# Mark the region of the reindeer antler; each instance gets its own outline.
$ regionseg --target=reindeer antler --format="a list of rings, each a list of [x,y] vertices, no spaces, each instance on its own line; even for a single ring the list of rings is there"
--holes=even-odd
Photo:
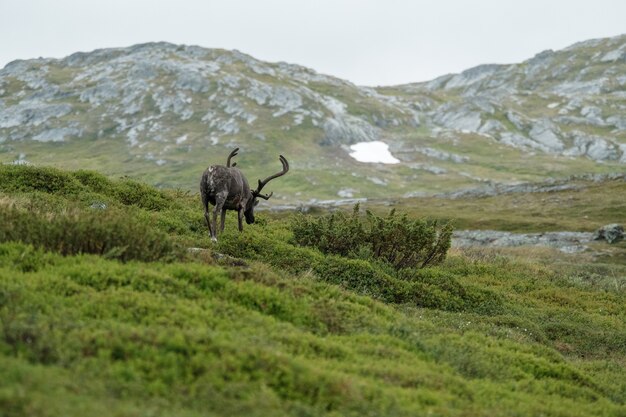
[[[229,155],[227,159],[227,163],[226,165],[227,167],[231,167],[231,166],[230,162],[232,157],[236,156],[239,150],[239,148],[235,148]],[[234,163],[233,163],[232,167],[236,166],[236,162]]]
[[[267,200],[273,195],[273,191],[268,195],[264,195],[260,193],[264,186],[270,181],[287,173],[289,169],[289,165],[288,162],[284,156],[280,155],[279,158],[283,167],[281,171],[268,177],[263,180],[258,179],[258,185],[257,189],[252,191],[252,193],[255,198],[258,197]]]

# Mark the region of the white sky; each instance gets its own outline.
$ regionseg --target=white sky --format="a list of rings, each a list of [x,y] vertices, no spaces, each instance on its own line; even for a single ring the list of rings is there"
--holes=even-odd
[[[297,63],[363,85],[388,85],[427,80],[451,72],[458,72],[478,64],[520,62],[545,49],[559,49],[586,39],[626,34],[626,0],[289,0],[0,0],[0,68],[12,60],[45,57],[63,57],[75,52],[161,40],[169,42],[239,50],[262,60]]]

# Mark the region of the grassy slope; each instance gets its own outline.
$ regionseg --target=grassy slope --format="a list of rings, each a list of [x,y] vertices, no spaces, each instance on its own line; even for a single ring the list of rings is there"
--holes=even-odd
[[[155,415],[436,415],[623,415],[626,411],[626,384],[623,379],[626,361],[625,266],[580,263],[580,259],[566,258],[558,265],[512,260],[485,251],[453,252],[442,266],[416,272],[409,284],[398,280],[384,267],[365,261],[325,256],[315,250],[291,246],[288,222],[260,217],[259,223],[237,234],[233,216],[217,248],[192,255],[176,255],[176,262],[125,262],[94,255],[62,256],[19,243],[0,243],[0,406],[0,415],[115,415],[132,416]],[[28,209],[35,216],[64,216],[69,212],[79,220],[94,202],[107,202],[109,209],[127,213],[129,221],[145,222],[168,234],[175,245],[209,247],[197,198],[177,192],[163,192],[127,182],[111,182],[100,176],[4,166],[0,171],[0,208]],[[3,216],[2,230],[11,226]],[[236,257],[216,256],[213,250]]]

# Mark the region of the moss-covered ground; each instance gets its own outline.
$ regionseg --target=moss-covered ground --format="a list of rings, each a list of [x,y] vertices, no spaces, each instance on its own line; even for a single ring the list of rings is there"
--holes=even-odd
[[[451,251],[444,263],[434,267],[397,273],[384,265],[365,259],[350,259],[294,245],[289,219],[257,215],[258,222],[238,234],[234,216],[227,217],[227,229],[216,246],[209,242],[198,197],[177,190],[159,190],[125,179],[115,181],[93,172],[70,172],[44,168],[1,166],[0,175],[0,416],[405,416],[428,415],[453,416],[624,416],[626,407],[626,265],[564,256],[520,259],[485,250]],[[74,239],[90,227],[101,233],[102,246],[82,245]]]

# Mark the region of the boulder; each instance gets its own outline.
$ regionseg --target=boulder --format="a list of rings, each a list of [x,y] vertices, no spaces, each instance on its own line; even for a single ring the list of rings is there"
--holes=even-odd
[[[606,240],[607,243],[616,243],[624,238],[624,227],[619,224],[608,224],[598,229],[594,234],[593,239],[596,240]]]

